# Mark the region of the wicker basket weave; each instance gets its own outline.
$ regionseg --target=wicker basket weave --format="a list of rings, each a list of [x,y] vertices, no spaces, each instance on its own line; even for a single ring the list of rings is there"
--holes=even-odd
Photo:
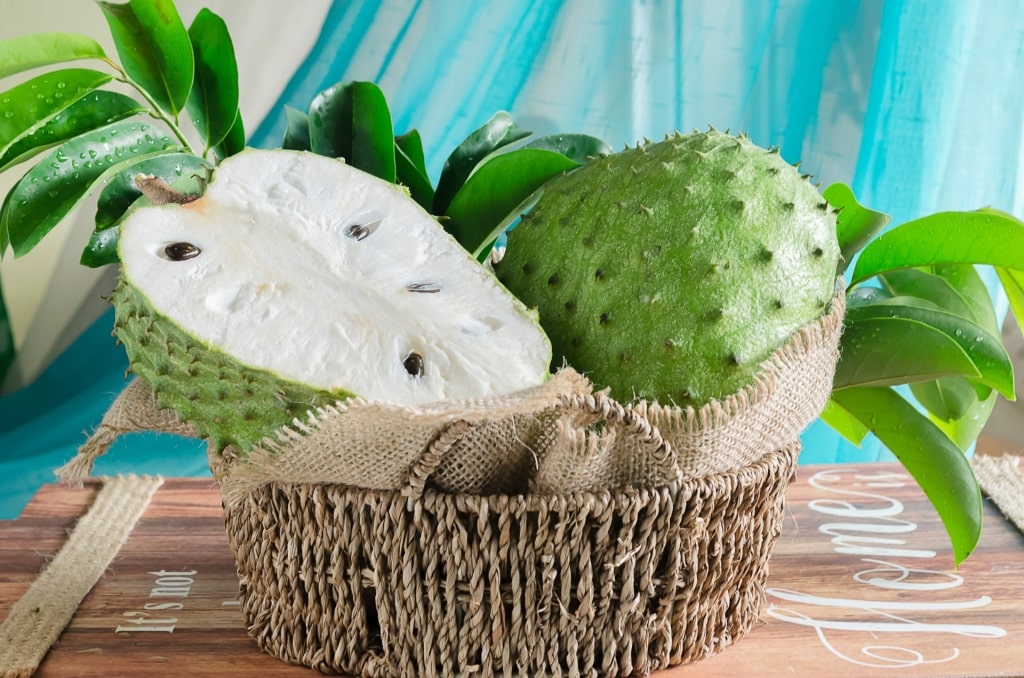
[[[239,572],[241,602],[251,635],[264,650],[284,660],[328,672],[370,676],[486,675],[638,675],[712,655],[742,637],[756,621],[763,605],[769,558],[783,520],[784,491],[794,472],[799,442],[767,453],[750,465],[657,488],[558,495],[469,495],[438,492],[425,483],[457,435],[441,436],[413,470],[403,491],[375,491],[332,485],[264,485],[225,511],[227,532]]]

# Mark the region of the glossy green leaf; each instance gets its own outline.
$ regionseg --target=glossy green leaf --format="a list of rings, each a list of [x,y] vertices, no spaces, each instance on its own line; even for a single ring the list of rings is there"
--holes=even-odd
[[[852,336],[841,340],[843,354],[837,367],[837,387],[864,384],[892,384],[946,376],[964,376],[977,379],[1001,392],[1008,399],[1014,399],[1013,366],[1001,340],[973,322],[942,310],[907,304],[908,298],[898,297],[871,305],[847,309],[845,334],[852,332]],[[973,371],[957,366],[964,356],[970,361]],[[893,380],[901,377],[901,371],[909,378],[905,381]],[[930,374],[925,371],[930,361],[933,365]],[[950,341],[959,348],[959,352],[951,349]],[[892,350],[902,346],[906,350]]]
[[[1024,271],[1016,271],[1003,268],[997,268],[996,270],[1008,299],[1013,316],[1016,320],[1019,330],[1024,331]]]
[[[584,164],[589,158],[611,154],[613,150],[607,143],[593,136],[582,134],[556,134],[537,138],[524,145],[523,148],[529,148],[547,150],[562,154],[580,164]]]
[[[995,335],[1000,334],[1000,327],[990,293],[987,286],[975,266],[968,264],[944,264],[931,267],[932,273],[947,281],[970,309],[976,323]]]
[[[852,282],[856,283],[887,271],[941,264],[986,264],[1024,271],[1024,223],[1008,215],[987,210],[973,212],[942,212],[899,225],[876,238],[862,251],[855,266]]]
[[[468,136],[451,154],[446,161],[441,173],[435,193],[434,214],[446,214],[450,204],[481,160],[495,151],[531,134],[520,129],[510,114],[499,110],[486,123]]]
[[[57,32],[46,32],[17,37],[0,42],[0,79],[35,68],[60,63],[92,58],[105,59],[105,53],[99,43],[87,36],[75,33]]]
[[[847,318],[840,346],[841,354],[832,385],[835,390],[853,387],[905,384],[953,375],[980,377],[980,371],[959,344],[945,333],[925,323],[905,318],[871,317],[860,319]],[[899,351],[893,349],[897,346],[913,346],[915,350]]]
[[[910,389],[916,400],[932,414],[936,420],[947,422],[964,417],[972,406],[979,401],[978,394],[969,380],[959,377],[947,377],[929,381],[910,384]],[[989,387],[988,394],[993,391]]]
[[[126,166],[115,173],[107,177],[97,200],[97,208],[95,218],[95,228],[100,230],[112,227],[123,217],[126,211],[142,194],[135,182],[135,178],[140,174],[156,176],[168,184],[172,184],[183,176],[197,174],[206,177],[212,169],[212,165],[207,161],[190,153],[166,153],[154,158],[148,158]]]
[[[131,0],[127,3],[97,2],[106,18],[122,66],[129,77],[150,95],[161,108],[176,117],[186,104],[192,85],[194,73],[194,60],[192,46],[187,32],[172,0]]]
[[[476,251],[491,235],[493,230],[525,199],[550,179],[580,165],[565,156],[555,152],[537,149],[520,149],[507,154],[495,156],[470,176],[451,202],[447,214],[449,218],[443,225],[470,252]]]
[[[240,111],[237,111],[234,122],[230,130],[223,140],[215,146],[213,150],[217,157],[222,159],[233,155],[239,152],[245,148],[246,139],[243,120]]]
[[[943,522],[951,541],[956,565],[964,561],[976,547],[981,532],[983,511],[981,492],[968,460],[941,430],[892,389],[877,387],[861,387],[835,392],[833,397],[845,410],[858,419],[876,435],[900,461],[925,493]]]
[[[869,428],[853,415],[842,407],[838,402],[830,397],[820,416],[822,420],[851,443],[859,447],[869,432]]]
[[[407,187],[413,199],[426,210],[431,211],[434,197],[434,189],[428,177],[425,165],[425,157],[420,136],[416,129],[395,138],[396,176],[397,182]]]
[[[7,373],[14,361],[16,351],[13,336],[13,332],[1,288],[0,291],[0,383],[3,383]]]
[[[193,52],[195,72],[191,91],[186,103],[186,108],[193,124],[208,148],[213,148],[224,139],[231,130],[237,116],[239,99],[238,70],[232,41],[226,25],[222,18],[204,7],[197,14],[188,30]]]
[[[115,92],[97,90],[88,94],[48,119],[44,124],[35,128],[28,134],[23,136],[10,146],[0,157],[0,171],[31,158],[46,150],[86,132],[135,115],[144,110],[144,106],[131,97]]]
[[[286,126],[282,142],[282,149],[292,150],[309,151],[310,147],[309,121],[306,113],[285,104],[284,109],[286,117]]]
[[[112,79],[112,75],[89,69],[63,69],[42,74],[0,94],[0,141],[0,156],[5,155],[10,147],[53,116]]]
[[[994,408],[998,395],[995,391],[989,391],[988,397],[976,399],[965,411],[962,416],[946,421],[933,418],[934,423],[947,435],[960,450],[966,451],[974,444],[981,433]]]
[[[317,95],[310,106],[309,119],[310,145],[313,152],[327,156],[344,158],[348,164],[392,183],[396,181],[395,143],[390,113],[384,94],[375,84],[368,82],[348,82],[331,87]]]
[[[827,202],[840,211],[837,217],[837,236],[841,251],[840,272],[843,272],[858,252],[890,223],[891,219],[889,215],[869,209],[858,202],[850,187],[840,182],[829,186],[822,193]]]
[[[429,177],[428,173],[423,145],[421,137],[418,131],[414,129],[406,133],[395,137],[396,146],[404,153],[418,172],[425,177]]]
[[[165,135],[157,134],[150,125],[125,120],[88,133],[55,148],[24,176],[14,187],[0,217],[0,228],[5,228],[16,257],[28,252],[86,196],[96,181],[143,157],[177,148],[172,140]]]
[[[930,302],[936,306],[961,317],[977,322],[975,311],[967,301],[953,286],[948,280],[935,274],[918,269],[905,269],[886,273],[879,277],[880,284],[893,295],[916,297]]]

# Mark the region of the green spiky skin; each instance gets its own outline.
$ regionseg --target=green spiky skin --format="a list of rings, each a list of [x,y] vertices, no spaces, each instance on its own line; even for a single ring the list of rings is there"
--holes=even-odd
[[[153,310],[144,295],[122,280],[111,297],[115,310],[115,335],[125,347],[131,370],[153,390],[160,407],[172,410],[183,420],[191,423],[200,437],[206,438],[220,452],[230,444],[244,453],[296,418],[303,419],[310,409],[334,403],[353,395],[344,391],[325,391],[282,379],[268,371],[243,365],[229,355],[205,345]]]
[[[694,407],[736,392],[752,381],[761,363],[803,325],[821,316],[833,294],[839,253],[835,213],[812,184],[774,150],[761,149],[747,139],[712,130],[706,133],[678,134],[588,162],[585,166],[550,182],[535,207],[509,235],[508,250],[496,269],[502,282],[528,306],[535,307],[552,342],[554,368],[566,361],[621,401],[637,398]]]

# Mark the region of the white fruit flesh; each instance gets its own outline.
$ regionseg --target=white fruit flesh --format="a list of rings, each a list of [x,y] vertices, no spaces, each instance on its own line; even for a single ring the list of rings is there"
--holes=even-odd
[[[240,362],[316,388],[348,390],[368,399],[411,404],[505,394],[542,382],[548,373],[551,346],[532,315],[401,189],[333,159],[303,152],[248,150],[221,163],[203,197],[188,204],[138,208],[123,222],[119,244],[123,276],[147,298],[153,309],[202,342],[232,356]],[[166,254],[168,245],[187,242],[200,250],[196,257],[176,261]]]

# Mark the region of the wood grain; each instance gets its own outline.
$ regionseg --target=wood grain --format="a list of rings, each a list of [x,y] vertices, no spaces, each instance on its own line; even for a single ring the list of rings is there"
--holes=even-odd
[[[992,506],[986,506],[984,530],[980,548],[954,573],[944,530],[926,500],[897,465],[876,464],[857,467],[802,467],[788,492],[789,516],[773,557],[767,610],[751,634],[717,656],[659,674],[684,678],[764,675],[870,677],[897,676],[1024,676],[1024,537],[1006,523]],[[236,599],[237,579],[221,521],[219,494],[210,480],[167,480],[106,575],[84,601],[74,619],[36,674],[42,678],[100,676],[311,676],[317,674],[261,653],[246,634]],[[17,521],[0,521],[0,618],[26,589],[96,494],[97,486],[91,482],[80,490],[44,486]],[[872,646],[889,646],[872,657],[863,651]],[[893,539],[893,543],[871,543],[878,538]]]

